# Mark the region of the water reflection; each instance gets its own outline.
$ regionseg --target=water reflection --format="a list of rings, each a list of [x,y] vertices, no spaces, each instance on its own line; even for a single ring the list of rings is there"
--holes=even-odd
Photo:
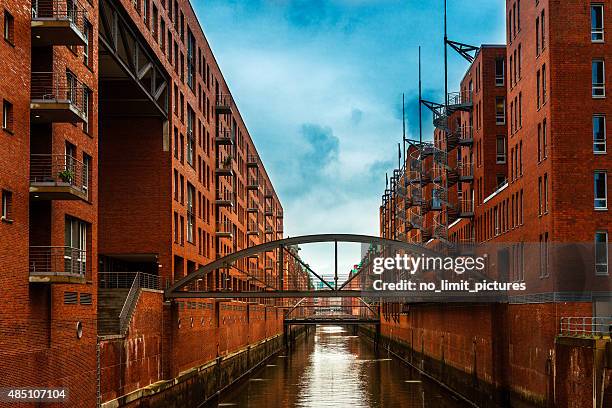
[[[211,405],[215,407],[302,407],[306,408],[335,407],[365,408],[370,407],[421,407],[454,408],[466,406],[435,384],[428,381],[413,370],[382,352],[377,354],[369,342],[351,334],[352,330],[339,327],[317,327],[315,334],[297,342],[297,346],[285,355],[275,356],[248,378]]]

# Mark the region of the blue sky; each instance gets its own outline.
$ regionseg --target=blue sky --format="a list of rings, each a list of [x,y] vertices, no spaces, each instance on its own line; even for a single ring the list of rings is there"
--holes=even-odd
[[[418,45],[422,46],[424,98],[443,101],[443,0],[210,0],[202,1],[194,0],[193,4],[208,39],[285,209],[285,234],[293,236],[315,233],[355,233],[378,235],[378,209],[385,182],[385,173],[397,165],[397,144],[401,139],[401,94],[406,93],[407,125],[409,134],[418,136]],[[475,45],[505,43],[504,4],[499,0],[449,0],[449,39]],[[301,256],[319,272],[329,275],[334,267],[329,263],[332,247],[313,246],[304,248]],[[449,62],[450,91],[457,87],[468,65],[460,56],[450,53]],[[341,270],[346,271],[359,260],[358,247],[341,248]],[[424,123],[429,125],[432,117],[424,111]],[[424,136],[431,135],[431,127],[427,126]]]

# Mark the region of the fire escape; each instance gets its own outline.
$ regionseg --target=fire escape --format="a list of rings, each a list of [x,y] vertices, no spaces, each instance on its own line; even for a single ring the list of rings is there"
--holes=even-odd
[[[433,148],[433,172],[432,179],[433,189],[430,209],[437,212],[433,218],[432,236],[450,247],[454,245],[448,240],[448,229],[450,224],[461,218],[472,218],[474,215],[472,194],[451,194],[450,189],[460,183],[473,183],[473,163],[455,159],[452,153],[458,148],[471,146],[473,142],[472,126],[461,125],[461,113],[467,113],[471,115],[473,109],[472,90],[466,89],[453,93],[448,93],[448,46],[454,50],[471,64],[475,57],[471,54],[478,51],[477,47],[449,40],[447,34],[446,1],[444,11],[444,38],[445,100],[443,104],[420,99],[420,104],[428,108],[433,113],[433,124],[436,129]]]

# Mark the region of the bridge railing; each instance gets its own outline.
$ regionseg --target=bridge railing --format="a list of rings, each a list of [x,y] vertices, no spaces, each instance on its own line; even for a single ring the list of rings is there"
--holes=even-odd
[[[560,336],[585,337],[595,337],[612,336],[612,316],[608,317],[596,317],[591,316],[587,317],[562,317],[560,321]]]

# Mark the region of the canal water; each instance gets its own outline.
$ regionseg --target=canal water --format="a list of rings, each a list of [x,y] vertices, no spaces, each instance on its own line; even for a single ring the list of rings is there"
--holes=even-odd
[[[371,342],[354,335],[349,327],[321,326],[311,335],[298,340],[293,349],[270,358],[266,363],[210,405],[212,407],[249,407],[253,408],[330,407],[338,408],[395,407],[415,407],[456,408],[468,406],[436,384],[421,376],[414,370],[382,351],[377,355]]]

